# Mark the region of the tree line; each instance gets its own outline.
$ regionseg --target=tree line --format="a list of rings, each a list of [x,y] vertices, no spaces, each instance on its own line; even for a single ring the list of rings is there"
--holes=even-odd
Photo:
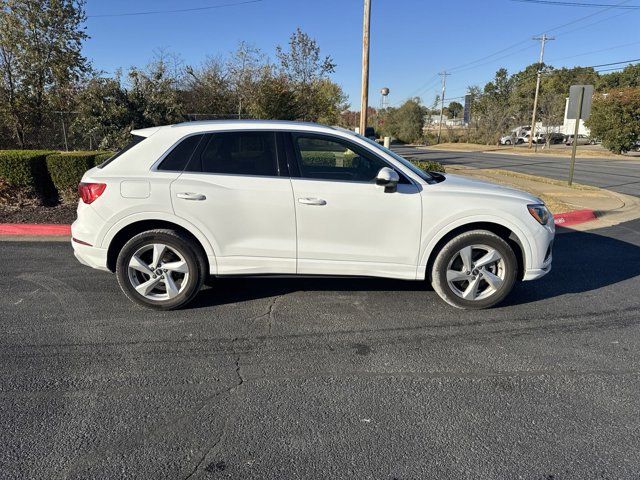
[[[626,66],[622,71],[600,74],[591,67],[557,68],[543,64],[538,107],[537,120],[546,126],[559,126],[563,124],[565,103],[571,84],[594,84],[596,89],[591,118],[587,123],[594,136],[602,140],[604,146],[616,152],[630,151],[640,138],[640,64]],[[538,64],[533,64],[520,71],[510,75],[505,68],[500,68],[495,74],[494,78],[483,86],[469,86],[470,104],[470,123],[463,129],[444,128],[445,140],[490,144],[498,143],[499,138],[517,127],[530,124]],[[437,97],[433,108],[424,107],[419,97],[406,100],[399,108],[389,108],[379,112],[375,117],[378,129],[383,133],[407,142],[433,141],[433,134],[424,133],[425,116],[439,113]],[[461,118],[462,105],[452,101],[444,110],[445,116]]]
[[[146,67],[137,66],[109,75],[93,68],[90,61],[82,55],[82,44],[88,37],[85,26],[85,0],[2,0],[0,14],[0,148],[113,149],[124,144],[131,129],[201,119],[223,118],[294,119],[332,124],[339,123],[341,112],[347,107],[346,96],[339,85],[330,79],[337,66],[330,56],[323,56],[316,41],[300,29],[292,33],[285,45],[276,47],[273,58],[251,44],[240,42],[236,50],[226,55],[211,55],[198,65],[187,65],[175,54],[159,49]]]

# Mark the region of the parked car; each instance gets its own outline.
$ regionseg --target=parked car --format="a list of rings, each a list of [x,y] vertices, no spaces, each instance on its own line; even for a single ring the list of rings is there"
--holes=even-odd
[[[565,136],[561,133],[550,133],[548,137],[549,139],[549,143],[552,144],[560,144],[564,143],[565,139]]]
[[[577,145],[582,145],[595,144],[595,141],[593,144],[592,141],[588,136],[583,134],[579,134],[578,136]],[[574,137],[573,133],[572,135],[567,135],[565,140],[565,144],[569,146],[569,145],[573,145]]]
[[[526,134],[519,136],[516,140],[516,144],[521,144],[525,143],[528,144],[529,142],[530,137],[530,133],[526,133]],[[540,144],[545,143],[545,139],[543,135],[538,134],[533,138],[533,142],[532,143],[536,144],[536,143]]]
[[[504,135],[506,136],[502,136],[499,141],[500,145],[512,145],[514,142],[515,144],[515,138],[511,135]]]
[[[373,276],[430,282],[438,294],[454,307],[473,309],[489,307],[503,300],[517,280],[534,280],[551,270],[554,224],[552,215],[541,200],[525,192],[449,174],[429,173],[375,142],[347,130],[306,123],[266,121],[208,121],[134,130],[131,144],[102,164],[86,172],[79,186],[80,200],[72,232],[73,251],[80,262],[98,269],[114,272],[125,295],[142,306],[166,310],[183,306],[193,299],[208,276],[287,275]]]

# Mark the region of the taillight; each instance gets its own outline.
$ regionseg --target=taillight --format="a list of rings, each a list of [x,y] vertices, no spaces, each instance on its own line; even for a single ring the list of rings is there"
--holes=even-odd
[[[106,188],[106,184],[102,183],[87,183],[81,182],[78,187],[78,192],[81,199],[85,204],[90,204],[94,201],[103,193]]]

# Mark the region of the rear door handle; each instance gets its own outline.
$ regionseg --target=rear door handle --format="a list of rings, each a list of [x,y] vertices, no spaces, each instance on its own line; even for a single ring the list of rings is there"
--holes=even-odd
[[[308,205],[323,206],[327,204],[325,200],[317,198],[299,198],[298,201],[302,204]]]
[[[206,199],[206,196],[202,194],[194,193],[185,192],[181,193],[176,193],[177,198],[188,200],[201,201]]]

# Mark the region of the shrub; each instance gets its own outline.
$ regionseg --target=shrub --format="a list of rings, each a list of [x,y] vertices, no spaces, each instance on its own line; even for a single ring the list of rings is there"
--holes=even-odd
[[[604,147],[615,153],[623,153],[633,150],[640,139],[640,88],[624,88],[610,91],[606,94],[597,95],[594,99],[591,115],[585,124],[590,128],[592,136],[601,139]]]
[[[445,173],[445,168],[441,163],[434,161],[412,161],[413,164],[419,168],[428,172],[431,171],[436,172],[440,172]]]
[[[6,150],[0,152],[0,179],[10,186],[26,189],[28,194],[37,195],[42,199],[46,199],[55,194],[55,189],[54,189],[47,171],[46,162],[47,155],[51,154],[51,151],[39,150]]]
[[[95,166],[95,159],[98,152],[85,152],[80,151],[76,152],[60,153],[49,155],[46,160],[48,170],[54,185],[63,201],[68,202],[76,201],[77,195],[77,187],[84,173]]]

